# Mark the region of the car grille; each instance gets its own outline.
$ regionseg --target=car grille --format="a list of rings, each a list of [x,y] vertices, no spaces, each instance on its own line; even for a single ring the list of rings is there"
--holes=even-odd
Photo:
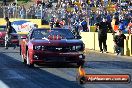
[[[51,46],[46,46],[45,49],[49,51],[55,52],[58,51],[62,51],[60,52],[64,51],[62,52],[72,51],[72,47],[71,46],[67,46],[63,47],[65,46],[61,47]]]
[[[59,57],[53,56],[55,57],[44,57],[44,61],[59,62],[72,61],[76,61],[78,59],[75,57],[63,57],[59,56],[61,57],[57,56]]]

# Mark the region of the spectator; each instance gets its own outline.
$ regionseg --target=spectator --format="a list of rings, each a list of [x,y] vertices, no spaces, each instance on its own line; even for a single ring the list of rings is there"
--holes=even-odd
[[[25,19],[26,15],[26,10],[24,6],[25,5],[23,5],[20,11],[20,17],[24,19]]]
[[[61,28],[59,20],[57,19],[54,26],[58,28]]]
[[[99,23],[96,24],[96,26],[98,30],[98,37],[100,50],[100,53],[104,53],[102,52],[107,53],[107,44],[106,46],[107,35],[108,29],[112,32],[113,32],[112,27],[111,29],[110,22],[109,24],[106,20],[106,18],[102,18],[104,19]],[[102,49],[102,45],[103,43],[103,47]]]
[[[117,16],[114,16],[111,23],[112,28],[114,32],[117,32],[119,28],[119,20]]]
[[[131,20],[127,27],[128,33],[131,34],[132,34],[132,20]]]
[[[124,47],[124,39],[126,39],[126,37],[123,33],[122,35],[122,31],[120,30],[119,29],[116,36],[115,34],[114,40],[114,44],[116,45],[114,45],[116,53],[118,54],[116,55],[123,55]]]
[[[3,5],[6,6],[7,4],[7,2],[6,4],[7,0],[3,0]]]
[[[104,0],[104,6],[106,7],[108,4],[108,0]]]
[[[63,18],[60,22],[61,29],[65,24],[65,22]]]
[[[87,32],[87,28],[88,29],[86,20],[83,19],[82,23],[81,21],[81,25],[82,27],[84,32]]]
[[[92,11],[90,17],[90,24],[92,27],[95,23],[95,12]]]
[[[79,35],[79,29],[80,25],[79,24],[79,20],[76,20],[74,24],[73,23],[75,30],[74,31],[75,35]]]
[[[36,0],[36,4],[37,6],[42,3],[42,0]]]

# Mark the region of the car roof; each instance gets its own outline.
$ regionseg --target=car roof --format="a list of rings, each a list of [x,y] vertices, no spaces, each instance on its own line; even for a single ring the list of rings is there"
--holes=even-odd
[[[51,29],[49,28],[36,28],[34,29],[32,30],[49,30]],[[68,30],[64,28],[52,28],[51,30],[56,30],[60,29],[61,31],[61,29]]]
[[[52,28],[51,31],[52,29],[55,30],[59,29],[62,30],[60,29],[67,30],[66,28]]]
[[[51,30],[48,28],[34,28],[36,29],[32,29],[35,30]]]

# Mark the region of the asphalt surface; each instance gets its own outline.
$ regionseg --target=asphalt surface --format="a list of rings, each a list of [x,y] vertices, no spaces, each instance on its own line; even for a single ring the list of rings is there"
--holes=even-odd
[[[10,49],[6,50],[2,47],[0,47],[0,88],[132,88],[132,82],[131,82],[127,84],[119,84],[121,83],[115,84],[92,84],[88,84],[80,85],[76,82],[77,66],[74,64],[65,64],[61,65],[53,64],[47,64],[39,66],[37,65],[36,64],[35,68],[29,68],[21,62],[21,57],[19,54],[19,48],[16,48],[15,50],[12,48],[8,48]],[[91,51],[87,54],[86,55],[86,62],[84,67],[85,67],[87,73],[90,74],[130,74],[132,77],[132,58],[130,57],[126,57],[116,56],[109,54],[103,54],[96,52]]]

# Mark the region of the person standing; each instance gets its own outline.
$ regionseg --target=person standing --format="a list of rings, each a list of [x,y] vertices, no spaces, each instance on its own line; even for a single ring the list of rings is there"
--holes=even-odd
[[[87,32],[88,28],[86,20],[83,19],[82,23],[81,21],[81,25],[82,27],[84,32]]]
[[[11,22],[10,22],[8,17],[5,17],[6,25],[6,29],[5,42],[5,49],[8,49],[9,44],[11,37],[12,29]]]
[[[3,5],[6,6],[7,4],[7,0],[3,0]]]
[[[27,18],[26,17],[26,10],[24,6],[25,5],[23,5],[20,11],[20,17],[23,19]]]
[[[122,35],[122,31],[120,30],[119,29],[116,36],[115,34],[114,40],[114,44],[116,45],[114,45],[116,53],[118,54],[116,55],[123,55],[124,47],[124,39],[126,39],[126,37],[123,33]]]
[[[107,53],[107,43],[106,45],[107,35],[108,29],[113,33],[114,33],[111,27],[111,24],[106,21],[106,18],[102,18],[104,19],[100,22],[96,24],[96,28],[98,32],[98,38],[99,42],[100,52],[102,53],[104,53],[102,52]],[[102,49],[102,45],[103,43],[103,47]]]

